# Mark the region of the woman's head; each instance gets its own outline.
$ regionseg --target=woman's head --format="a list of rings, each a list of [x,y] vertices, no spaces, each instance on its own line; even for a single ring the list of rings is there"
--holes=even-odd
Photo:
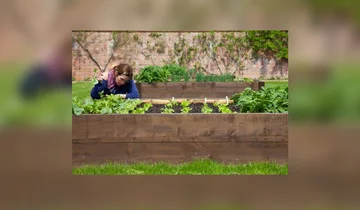
[[[131,66],[127,64],[119,64],[113,68],[114,70],[115,78],[115,82],[117,86],[120,86],[126,84],[131,80],[132,80],[133,76],[133,70]]]

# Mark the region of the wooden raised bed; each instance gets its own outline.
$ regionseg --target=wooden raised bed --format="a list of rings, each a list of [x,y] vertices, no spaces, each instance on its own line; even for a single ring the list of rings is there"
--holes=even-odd
[[[172,163],[178,163],[191,160],[195,158],[206,158],[227,163],[231,163],[258,161],[287,161],[288,153],[288,123],[287,114],[272,114],[262,113],[260,114],[139,114],[109,115],[87,115],[73,116],[73,131],[72,135],[73,151],[73,165],[106,163],[106,161],[119,162],[136,162],[143,161],[147,162],[164,161]]]
[[[260,90],[264,86],[264,82],[166,82],[162,83],[155,83],[151,84],[145,83],[136,83],[139,93],[141,98],[169,98],[173,97],[180,98],[202,98],[206,97],[211,98],[223,98],[227,96],[230,97],[235,93],[242,92],[245,88],[249,87],[254,90]]]

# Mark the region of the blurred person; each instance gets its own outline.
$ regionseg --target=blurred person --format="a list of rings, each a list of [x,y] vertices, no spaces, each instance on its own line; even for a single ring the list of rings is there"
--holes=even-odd
[[[72,67],[71,62],[71,42],[66,41],[56,49],[50,53],[50,55],[44,59],[30,67],[29,72],[21,79],[19,91],[21,96],[25,98],[32,98],[38,95],[38,93],[42,92],[56,88],[71,88],[71,71]]]
[[[101,74],[101,77],[97,84],[93,87],[90,94],[93,99],[100,99],[100,91],[107,95],[112,94],[119,94],[120,97],[126,99],[134,99],[139,98],[139,93],[134,81],[133,80],[133,70],[131,66],[127,64],[122,63],[115,66],[108,71]]]

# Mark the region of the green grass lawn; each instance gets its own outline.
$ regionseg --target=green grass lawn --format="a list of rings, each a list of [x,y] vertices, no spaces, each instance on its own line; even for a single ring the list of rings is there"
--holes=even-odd
[[[90,92],[92,88],[95,85],[91,82],[74,82],[72,85],[72,93],[73,97],[76,96],[80,99],[84,99],[88,97],[90,97]],[[278,86],[283,87],[288,87],[288,81],[283,81],[271,80],[265,82],[265,87],[274,87]]]
[[[279,86],[283,88],[288,87],[288,81],[280,81],[274,80],[272,81],[265,81],[265,87],[275,87]]]
[[[153,164],[145,163],[123,164],[108,163],[101,165],[86,165],[79,167],[74,167],[72,170],[73,175],[144,175],[288,175],[288,164],[269,163],[231,164],[223,164],[208,160],[203,160],[199,159],[191,162],[175,165],[162,162]]]
[[[84,99],[88,97],[90,97],[90,92],[94,85],[92,82],[73,82],[72,85],[72,95],[73,97],[76,96],[80,99]]]

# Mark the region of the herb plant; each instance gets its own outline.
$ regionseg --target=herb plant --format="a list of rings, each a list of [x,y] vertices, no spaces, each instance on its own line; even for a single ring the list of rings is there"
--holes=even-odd
[[[175,111],[173,108],[173,107],[178,105],[178,103],[174,100],[170,100],[166,105],[165,103],[165,108],[161,108],[161,112],[162,111],[161,113],[167,113],[167,114],[174,113]]]
[[[213,109],[209,107],[207,103],[204,103],[202,108],[201,111],[203,113],[212,113],[213,111]]]
[[[76,97],[73,98],[72,107],[72,113],[76,115],[87,114],[128,114],[132,112],[141,102],[139,99],[123,99],[121,98],[117,95],[107,95],[99,100],[95,100],[88,98],[84,100],[80,100]]]
[[[240,112],[245,113],[288,113],[288,87],[284,88],[278,87],[270,88],[262,87],[262,89],[258,91],[255,91],[250,88],[246,88],[242,93],[234,94],[232,98],[236,104],[240,109]]]
[[[132,114],[145,114],[147,110],[148,111],[153,105],[150,103],[146,103],[141,107],[139,107],[132,111]]]
[[[190,102],[187,100],[185,100],[181,102],[182,110],[181,108],[181,113],[188,113],[193,109],[188,106],[190,106]]]
[[[168,69],[157,66],[147,66],[142,69],[141,69],[139,74],[138,74],[134,77],[136,81],[141,82],[153,83],[154,82],[167,82],[171,75]]]
[[[213,104],[215,105],[213,106],[217,106],[220,112],[223,113],[232,113],[232,112],[228,106],[228,104],[222,104],[217,102]]]

